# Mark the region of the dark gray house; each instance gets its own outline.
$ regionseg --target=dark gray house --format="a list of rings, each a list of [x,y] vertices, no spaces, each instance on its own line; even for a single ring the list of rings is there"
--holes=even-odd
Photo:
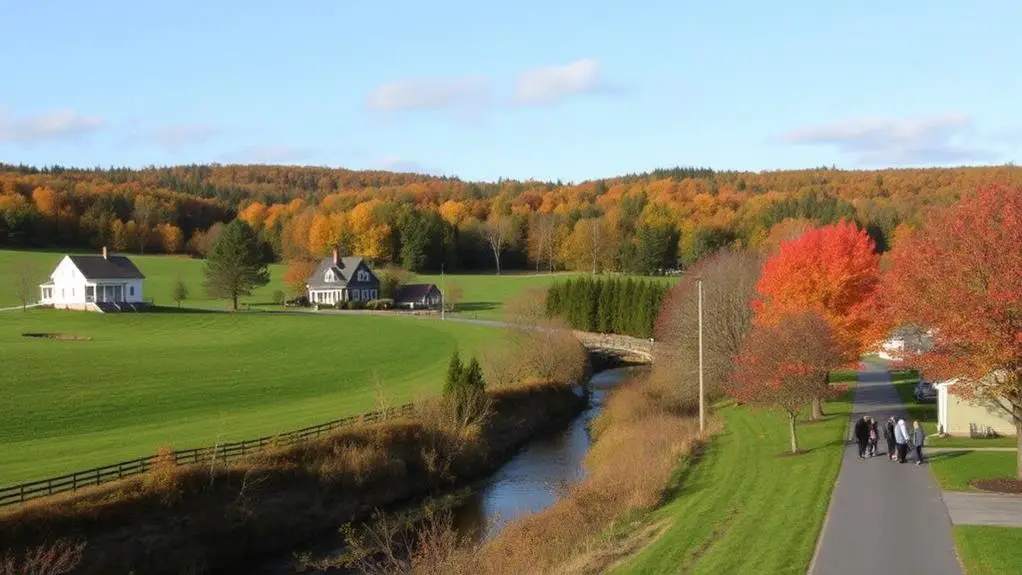
[[[323,259],[306,282],[309,300],[311,304],[332,305],[339,302],[354,301],[365,302],[379,298],[379,280],[361,257],[339,257],[336,248],[331,257]]]
[[[412,309],[427,309],[438,308],[442,301],[441,293],[435,284],[407,284],[401,287],[394,296],[394,306]]]

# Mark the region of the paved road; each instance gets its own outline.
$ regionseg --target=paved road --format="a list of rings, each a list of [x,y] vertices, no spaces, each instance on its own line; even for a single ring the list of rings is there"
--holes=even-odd
[[[949,575],[962,573],[954,548],[950,519],[932,475],[926,466],[917,466],[910,460],[905,464],[891,463],[885,455],[865,460],[859,459],[856,445],[850,442],[846,449],[816,558],[810,572],[815,575],[831,575],[875,573],[925,573],[929,575]],[[862,414],[870,414],[881,421],[903,413],[901,402],[883,367],[864,362],[855,394],[853,419]]]

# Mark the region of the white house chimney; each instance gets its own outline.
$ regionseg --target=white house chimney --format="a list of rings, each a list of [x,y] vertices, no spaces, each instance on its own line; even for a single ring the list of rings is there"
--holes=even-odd
[[[104,259],[108,259],[108,251],[106,246],[103,246],[102,249],[102,255]]]
[[[337,248],[334,248],[332,252],[333,262],[336,266],[339,262],[339,252]]]

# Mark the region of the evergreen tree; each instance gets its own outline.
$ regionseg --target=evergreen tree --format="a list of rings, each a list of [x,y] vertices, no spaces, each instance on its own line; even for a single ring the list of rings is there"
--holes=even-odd
[[[270,279],[261,244],[252,228],[243,220],[235,219],[220,231],[208,255],[204,270],[206,291],[211,297],[231,300],[233,310],[238,310],[238,297],[250,295],[252,288],[267,285]]]
[[[602,333],[606,333],[613,332],[614,328],[615,307],[617,304],[616,292],[620,281],[613,280],[606,282],[601,291],[599,300],[598,319],[598,330]]]
[[[456,394],[462,379],[462,375],[464,368],[459,354],[456,349],[452,354],[449,365],[443,392],[445,396],[451,396]]]

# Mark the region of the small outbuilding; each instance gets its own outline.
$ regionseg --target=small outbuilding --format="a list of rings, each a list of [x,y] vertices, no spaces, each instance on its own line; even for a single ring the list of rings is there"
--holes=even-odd
[[[1016,429],[1010,404],[1001,398],[989,397],[976,397],[968,399],[954,393],[954,387],[960,383],[957,378],[936,383],[938,404],[938,421],[939,429],[942,433],[953,436],[968,437],[1016,436]]]
[[[398,308],[414,309],[438,309],[442,302],[442,295],[440,290],[435,284],[429,283],[421,283],[419,284],[407,284],[398,289],[394,297],[394,306]]]

